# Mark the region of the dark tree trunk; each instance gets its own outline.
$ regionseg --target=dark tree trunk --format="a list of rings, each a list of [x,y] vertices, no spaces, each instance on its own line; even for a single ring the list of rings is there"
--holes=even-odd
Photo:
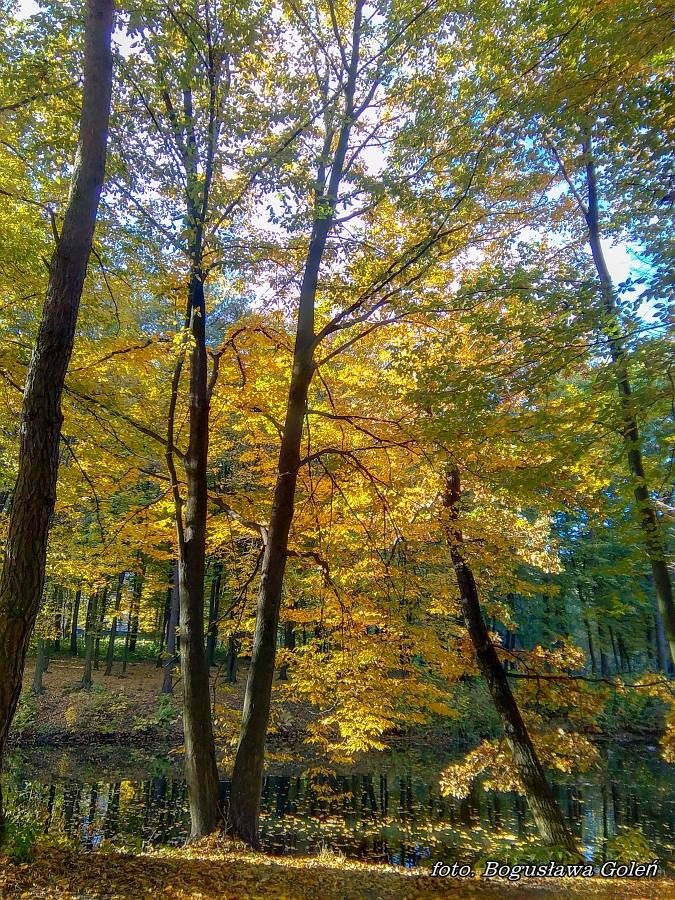
[[[239,643],[236,634],[231,634],[228,639],[227,664],[227,682],[234,685],[237,681]]]
[[[330,177],[326,186],[325,168],[319,171],[316,211],[300,291],[292,369],[270,518],[262,565],[251,660],[246,688],[240,737],[233,770],[228,828],[231,832],[253,847],[259,847],[258,828],[264,764],[264,754],[275,665],[277,632],[290,529],[293,518],[303,427],[309,389],[315,368],[315,304],[319,275],[327,240],[335,217],[335,208],[343,174],[355,110],[354,101],[358,74],[363,2],[356,0],[353,20],[351,57],[346,68],[344,116],[331,162]]]
[[[79,587],[74,597],[71,621],[70,636],[70,651],[71,655],[76,657],[78,654],[78,647],[77,636],[79,620],[79,612],[81,600],[81,590]]]
[[[178,564],[174,562],[169,591],[169,613],[167,625],[167,633],[163,664],[163,676],[161,693],[170,694],[173,690],[173,673],[176,663],[176,633],[179,617],[178,572],[177,573]]]
[[[665,544],[646,478],[642,453],[642,439],[635,411],[635,403],[629,375],[629,362],[622,331],[614,285],[606,263],[601,243],[597,181],[590,136],[583,148],[586,160],[587,206],[584,211],[588,230],[590,247],[599,280],[604,313],[602,327],[605,334],[614,368],[619,395],[628,470],[633,480],[636,514],[643,534],[647,555],[651,566],[658,605],[668,643],[671,659],[675,664],[675,603]]]
[[[211,587],[209,610],[209,621],[207,643],[207,657],[209,666],[215,666],[215,655],[218,639],[218,623],[223,565],[221,561],[217,560],[214,564],[214,572]]]
[[[113,18],[113,0],[89,0],[85,34],[84,80],[78,149],[60,237],[50,265],[48,288],[35,345],[26,376],[21,422],[18,472],[12,500],[0,586],[0,766],[11,722],[19,697],[28,642],[35,623],[44,582],[48,533],[55,503],[62,418],[61,397],[72,348],[83,283],[85,279],[104,174],[112,81],[111,37]],[[2,794],[0,790],[0,832],[3,828]]]
[[[33,694],[39,695],[44,693],[43,676],[46,669],[47,657],[47,643],[45,639],[40,638],[37,643],[37,647],[34,676],[31,690]]]
[[[115,596],[114,612],[110,630],[106,659],[106,666],[104,675],[108,676],[112,674],[114,660],[115,642],[116,642],[118,618],[120,607],[123,584],[124,584],[125,573],[121,573],[118,578]]]
[[[561,814],[509,684],[508,677],[491,639],[482,614],[476,583],[472,572],[462,555],[463,536],[457,520],[461,495],[460,475],[456,468],[447,474],[444,496],[444,504],[449,513],[448,544],[460,594],[462,612],[474,650],[478,667],[486,681],[504,729],[505,739],[513,760],[514,767],[522,786],[540,836],[546,844],[565,847],[569,852],[579,855],[575,841]]]
[[[590,625],[588,618],[584,618],[590,657],[591,663],[591,672],[594,676],[597,672],[597,667]]]

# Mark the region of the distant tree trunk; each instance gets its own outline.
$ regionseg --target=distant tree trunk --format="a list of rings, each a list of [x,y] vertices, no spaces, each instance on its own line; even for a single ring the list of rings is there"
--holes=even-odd
[[[657,663],[659,671],[664,673],[668,673],[670,666],[670,658],[663,620],[658,604],[656,601],[653,605],[654,631]]]
[[[463,537],[458,521],[461,488],[459,472],[456,468],[447,472],[444,502],[450,521],[447,531],[448,546],[459,589],[463,616],[475,651],[478,667],[486,681],[504,729],[506,743],[510,751],[515,769],[522,786],[540,836],[546,844],[561,846],[578,856],[576,844],[556,802],[524,721],[510,687],[507,674],[498,656],[482,615],[477,587],[473,574],[462,555]]]
[[[156,664],[158,668],[162,668],[165,662],[164,657],[165,649],[168,639],[172,600],[174,596],[173,586],[175,582],[175,561],[170,564],[169,570],[167,590],[166,590],[164,607],[161,619],[161,627],[157,660]]]
[[[161,692],[169,695],[173,690],[173,672],[176,662],[176,631],[179,619],[179,595],[177,563],[174,565],[170,591],[171,591],[165,655],[163,666],[163,678]]]
[[[215,666],[215,654],[218,638],[218,623],[223,565],[221,561],[217,560],[214,564],[214,572],[211,587],[209,610],[209,619],[207,643],[207,657],[209,666]]]
[[[82,680],[82,686],[85,688],[90,688],[93,682],[92,675],[92,669],[95,641],[98,599],[99,593],[92,590],[89,597],[86,614],[85,627],[85,649],[84,668]]]
[[[131,653],[135,653],[139,627],[140,608],[145,572],[145,558],[141,556],[139,570],[134,573],[134,584],[130,614],[130,632],[128,648]]]
[[[231,634],[228,639],[227,662],[227,682],[231,684],[236,684],[237,678],[239,643],[236,634]]]
[[[53,649],[56,653],[60,652],[60,645],[63,623],[62,611],[59,607],[61,606],[62,600],[63,589],[55,586],[53,594],[53,602],[55,610],[54,615],[54,628]]]
[[[106,668],[104,674],[107,676],[112,674],[114,659],[115,644],[117,633],[118,618],[121,601],[122,590],[126,573],[120,573],[116,588],[113,619],[111,625],[106,658]]]
[[[330,177],[326,177],[326,160],[321,160],[317,181],[315,215],[300,290],[292,368],[268,532],[263,557],[251,661],[246,687],[240,736],[233,769],[228,827],[231,832],[255,848],[259,846],[259,819],[264,763],[264,754],[275,666],[277,633],[290,529],[294,513],[296,485],[301,461],[300,450],[309,389],[315,369],[315,305],[319,276],[327,241],[332,227],[353,125],[356,117],[355,96],[358,74],[364,0],[355,0],[350,59],[345,61],[344,112],[333,154],[330,141],[326,151],[330,156]]]
[[[295,633],[292,622],[288,621],[284,624],[284,648],[291,651],[295,649]],[[283,681],[288,680],[288,665],[286,664],[280,667],[278,678]]]
[[[19,698],[28,642],[35,623],[44,583],[48,533],[55,503],[62,418],[61,396],[72,349],[83,283],[85,279],[104,174],[112,81],[111,37],[113,18],[113,0],[89,0],[85,33],[83,94],[78,147],[61,233],[51,261],[46,298],[26,378],[21,421],[18,470],[9,519],[2,572],[0,576],[0,768],[11,723]],[[0,790],[0,833],[5,824]]]
[[[39,695],[44,692],[43,677],[46,668],[47,652],[47,643],[45,639],[40,638],[37,643],[37,649],[34,676],[31,690],[33,694]]]
[[[78,634],[79,612],[82,592],[80,588],[78,588],[75,594],[71,619],[70,640],[70,651],[71,655],[76,657],[78,654],[78,644],[77,640]]]
[[[591,663],[591,674],[595,675],[597,671],[596,659],[594,649],[589,620],[585,616],[584,620],[588,644]]]
[[[610,674],[610,669],[606,649],[606,644],[604,634],[604,628],[601,622],[597,623],[598,640],[600,660],[600,673],[603,678]]]
[[[587,204],[583,210],[588,230],[589,244],[599,281],[604,313],[602,326],[613,363],[619,396],[628,469],[633,481],[637,520],[642,530],[647,554],[651,567],[658,604],[672,660],[675,664],[675,604],[671,579],[666,553],[666,547],[647,482],[642,453],[642,440],[635,409],[635,402],[629,375],[629,362],[620,320],[618,304],[613,282],[606,263],[601,243],[598,190],[592,142],[590,134],[583,146],[586,163]]]
[[[108,585],[106,584],[102,591],[97,607],[98,617],[94,647],[94,669],[99,670],[100,648],[100,644],[107,610],[108,600]]]

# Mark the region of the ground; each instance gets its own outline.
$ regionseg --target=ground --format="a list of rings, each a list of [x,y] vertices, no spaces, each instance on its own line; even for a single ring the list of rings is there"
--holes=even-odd
[[[401,900],[443,897],[472,898],[501,898],[572,897],[658,899],[675,898],[675,882],[663,879],[652,881],[635,880],[567,879],[563,884],[557,879],[530,881],[527,885],[471,879],[440,879],[386,866],[354,862],[328,853],[314,858],[273,858],[240,849],[230,844],[213,842],[177,851],[162,851],[137,855],[109,852],[84,855],[73,851],[54,849],[40,851],[32,864],[14,865],[0,858],[0,896],[5,898],[41,898],[48,900],[137,900],[158,896],[172,900],[191,898],[203,900],[256,900],[261,897],[276,900]]]

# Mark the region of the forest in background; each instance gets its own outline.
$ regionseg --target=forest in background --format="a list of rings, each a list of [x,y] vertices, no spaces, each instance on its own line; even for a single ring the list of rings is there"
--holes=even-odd
[[[0,536],[5,550],[0,586],[0,753],[40,728],[54,665],[68,659],[73,682],[59,685],[56,733],[78,743],[72,692],[99,709],[95,724],[132,715],[124,692],[137,671],[154,680],[157,707],[146,716],[150,736],[178,717],[193,840],[223,830],[257,849],[266,739],[297,726],[291,749],[329,766],[388,751],[403,734],[458,738],[463,756],[437,772],[443,794],[466,798],[474,782],[524,795],[543,845],[576,859],[580,848],[554,797],[556,774],[591,770],[607,734],[649,738],[665,761],[675,763],[675,613],[667,534],[672,518],[673,373],[669,326],[673,251],[672,8],[664,2],[333,0],[128,0],[27,4],[0,0]],[[21,831],[20,817],[3,819],[0,793],[0,825],[11,843]],[[231,789],[223,805],[218,776],[231,773]],[[97,700],[105,675],[115,690]]]

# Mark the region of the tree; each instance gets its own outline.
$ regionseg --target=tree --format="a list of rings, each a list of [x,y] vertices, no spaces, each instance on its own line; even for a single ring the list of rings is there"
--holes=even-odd
[[[70,193],[61,232],[51,263],[47,294],[24,391],[18,473],[14,492],[0,586],[0,761],[19,696],[26,651],[42,593],[49,526],[56,498],[59,446],[62,418],[60,402],[73,344],[79,304],[88,263],[105,168],[107,134],[112,84],[111,38],[113,15],[113,0],[90,0],[85,32],[84,80],[79,143]],[[0,793],[0,823],[4,820]]]

